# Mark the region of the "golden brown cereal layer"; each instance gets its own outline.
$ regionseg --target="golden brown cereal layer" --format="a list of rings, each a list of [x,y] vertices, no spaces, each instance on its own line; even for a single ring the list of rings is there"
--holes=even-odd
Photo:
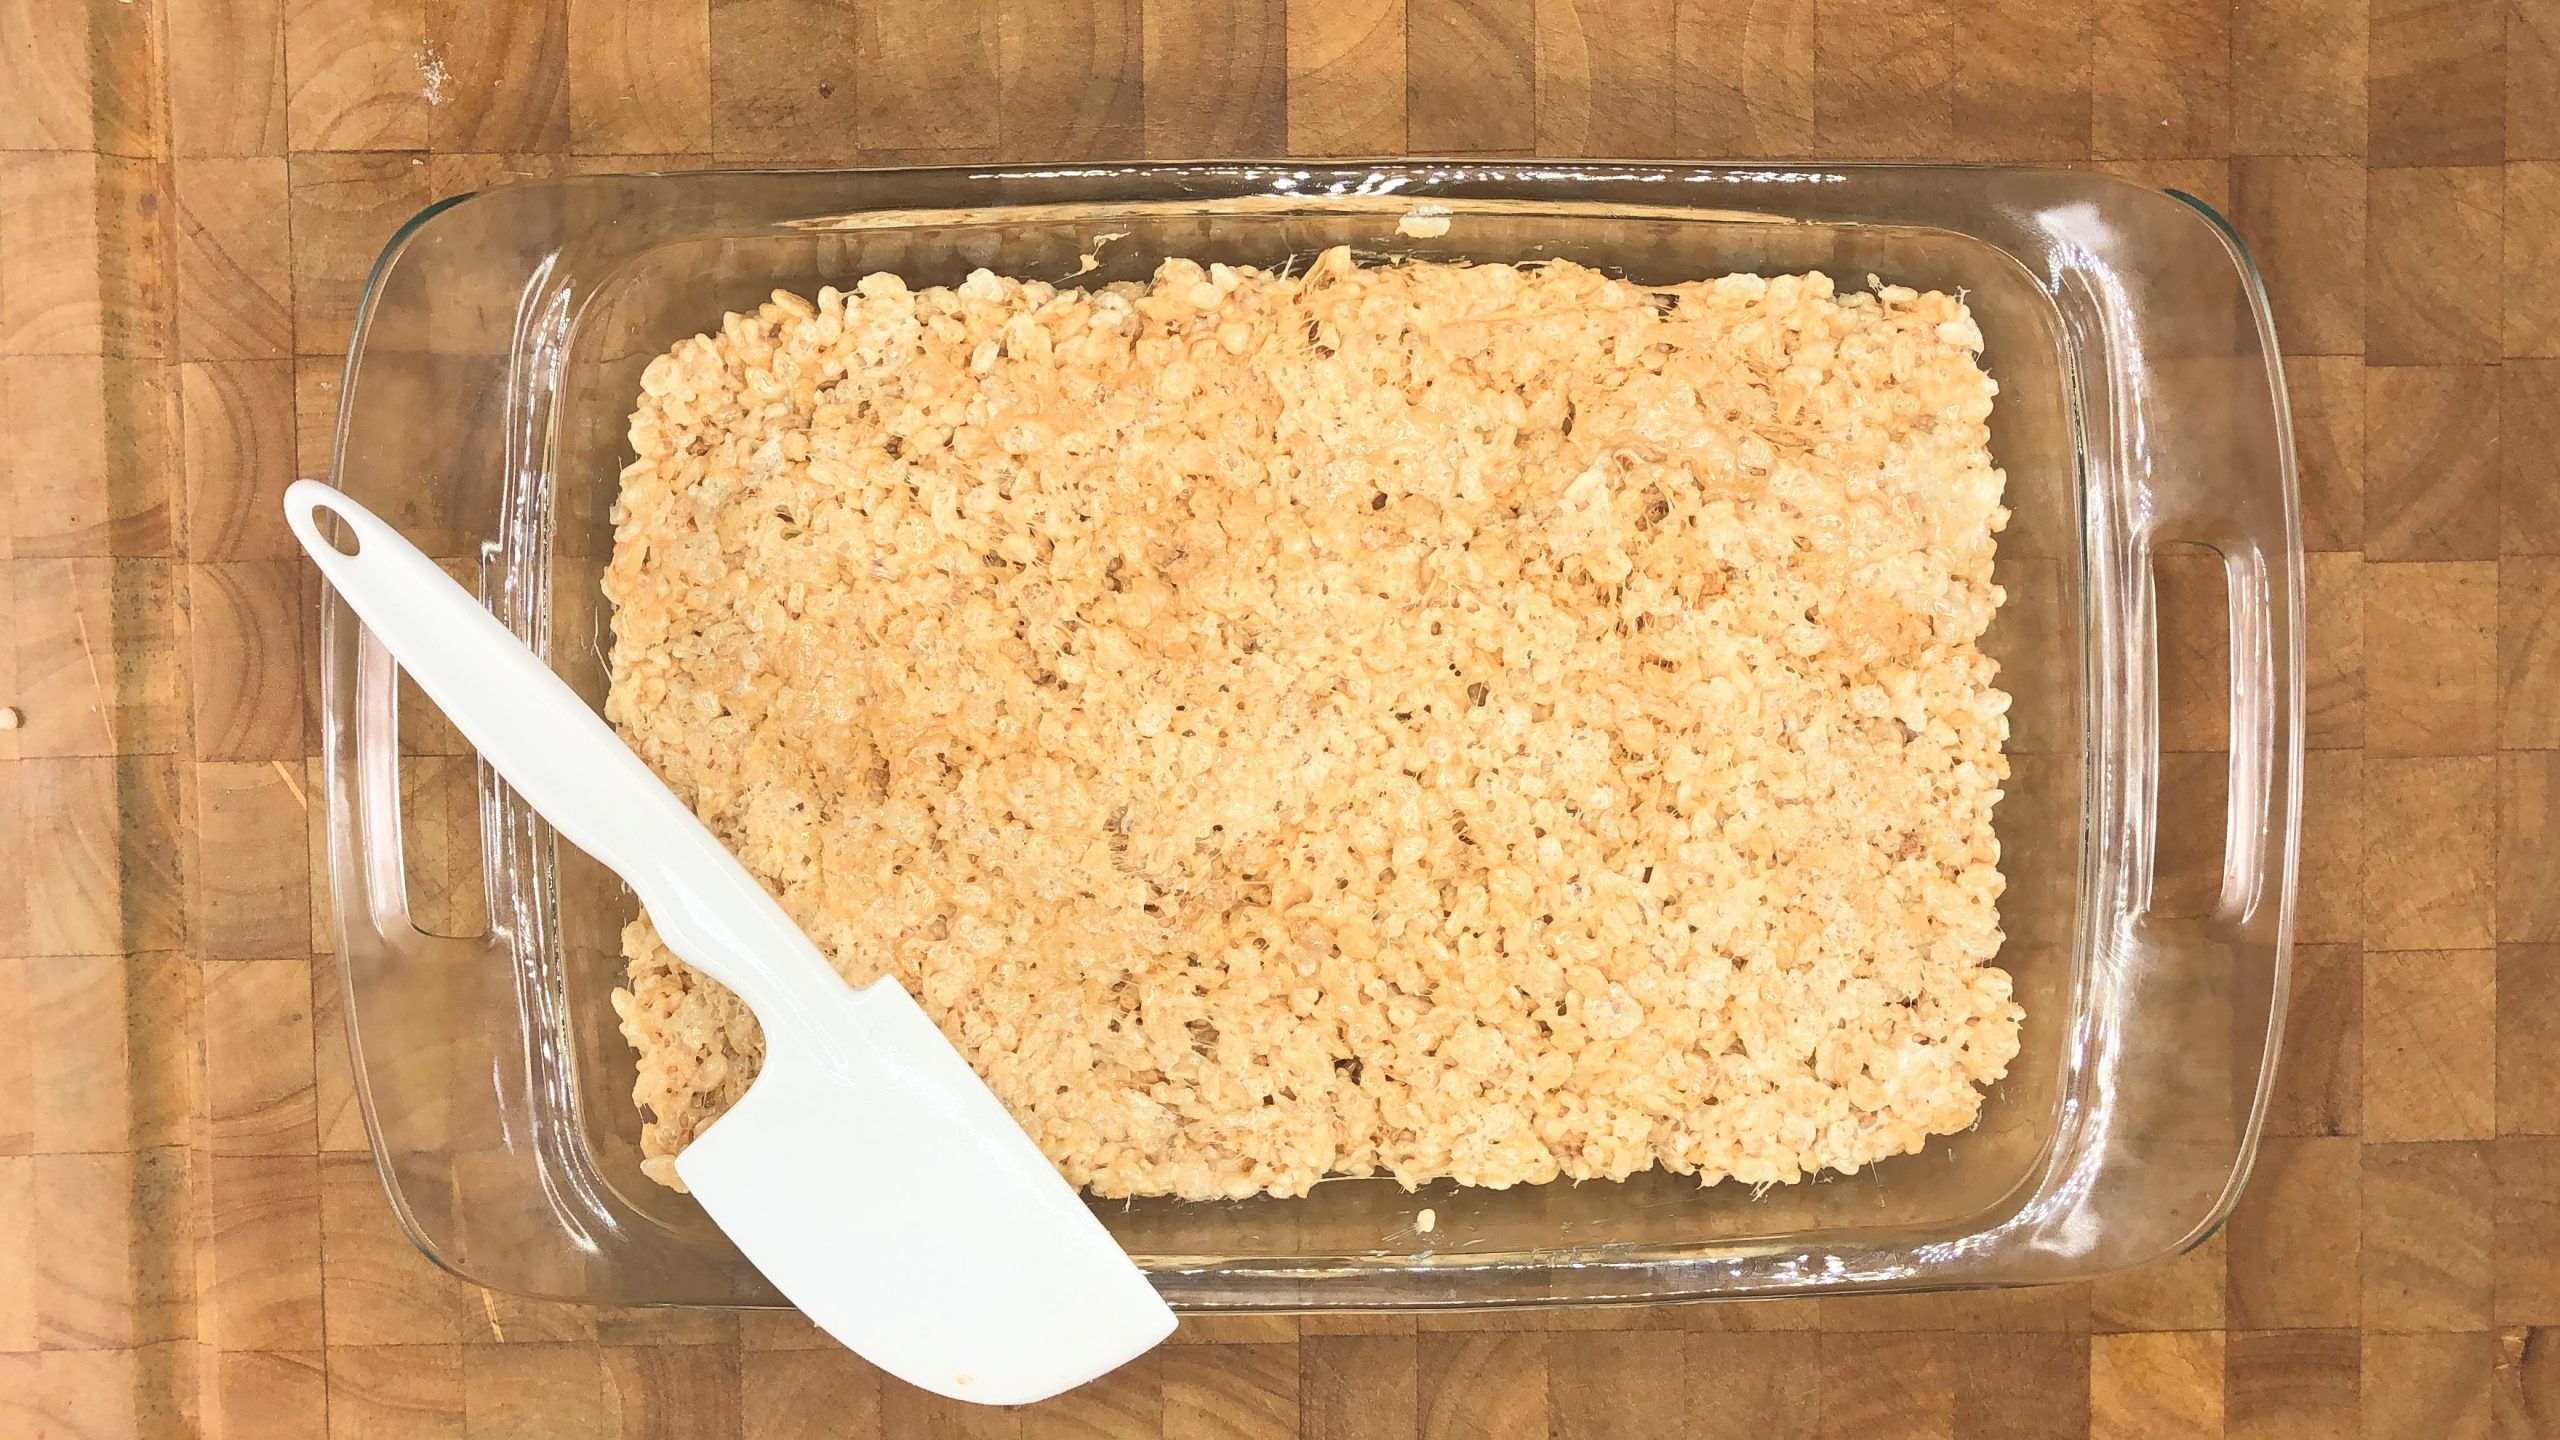
[[[1295,276],[1168,261],[1150,284],[1084,292],[990,276],[916,293],[886,274],[810,302],[785,294],[654,361],[644,377],[606,590],[616,607],[609,716],[855,982],[891,974],[914,993],[1068,1178],[1102,1196],[1297,1194],[1332,1173],[1499,1185],[1669,1169],[1757,1183],[1864,1165],[1965,1126],[2015,1053],[2020,1013],[1994,957],[2005,698],[1976,642],[2001,598],[1990,577],[2003,477],[1989,464],[1980,335],[1958,299],[1895,287],[1842,296],[1820,275],[1637,288],[1576,266],[1357,265],[1337,250]],[[645,918],[627,931],[631,989],[615,998],[634,1045],[652,1174],[743,1092],[761,1051],[752,1015],[665,950]]]

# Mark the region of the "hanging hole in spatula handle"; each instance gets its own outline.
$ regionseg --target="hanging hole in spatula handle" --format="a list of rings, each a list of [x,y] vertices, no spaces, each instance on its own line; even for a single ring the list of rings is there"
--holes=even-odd
[[[287,522],[316,560],[322,550],[352,559],[363,551],[363,539],[354,517],[338,505],[339,495],[320,482],[304,480],[289,487],[286,499]]]

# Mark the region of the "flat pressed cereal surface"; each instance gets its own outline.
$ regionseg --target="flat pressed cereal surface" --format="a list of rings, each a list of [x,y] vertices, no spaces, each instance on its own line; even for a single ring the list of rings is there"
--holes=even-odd
[[[1861,1167],[1967,1125],[2016,1050],[2019,1012],[1994,956],[2006,700],[1976,642],[2002,598],[1990,578],[2003,479],[1989,461],[1980,335],[1957,298],[1895,287],[1842,295],[1822,276],[1733,276],[1649,290],[1576,266],[1357,265],[1336,250],[1291,273],[1167,262],[1150,283],[1082,291],[991,276],[915,293],[891,275],[772,303],[677,346],[645,372],[606,589],[617,608],[610,716],[854,981],[890,974],[911,989],[1068,1177],[1101,1196],[1297,1194],[1332,1173],[1497,1186],[1668,1169],[1756,1183]],[[623,1028],[636,1045],[652,1174],[746,1088],[760,1053],[752,1015],[667,952],[645,919],[631,927]]]

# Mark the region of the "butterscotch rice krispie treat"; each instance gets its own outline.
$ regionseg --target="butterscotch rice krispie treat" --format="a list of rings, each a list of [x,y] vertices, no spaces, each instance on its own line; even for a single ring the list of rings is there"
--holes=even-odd
[[[1640,288],[1576,266],[1359,265],[1337,249],[1296,275],[1168,261],[1150,283],[1082,292],[980,274],[921,293],[882,273],[811,302],[786,293],[657,359],[645,373],[605,591],[617,607],[609,716],[855,983],[888,974],[910,989],[1069,1179],[1101,1196],[1299,1194],[1327,1175],[1492,1185],[1670,1170],[1758,1183],[1853,1169],[1967,1126],[2017,1049],[2020,1012],[1994,956],[2006,700],[1976,642],[2003,597],[1990,578],[2004,476],[1989,463],[1980,334],[1957,298],[1896,287],[1842,296],[1819,274]],[[673,1185],[672,1157],[746,1089],[761,1052],[752,1015],[667,952],[645,918],[629,927],[622,1028],[637,1048],[649,1171]]]

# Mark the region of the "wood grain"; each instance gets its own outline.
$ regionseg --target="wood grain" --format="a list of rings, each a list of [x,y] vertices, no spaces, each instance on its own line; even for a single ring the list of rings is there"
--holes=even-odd
[[[1465,154],[1525,153],[1535,145],[1537,116],[1536,27],[1533,0],[1407,0],[1408,140],[1416,154]]]
[[[2363,1270],[2361,1288],[2366,1327],[2379,1332],[2475,1330],[2489,1324],[2494,1286],[2492,1231],[2494,1193],[2489,1146],[2472,1142],[2369,1143],[2364,1150]]]
[[[2480,363],[2499,359],[2502,298],[2495,289],[2465,278],[2501,274],[2502,171],[2494,166],[2374,170],[2370,175],[2367,208],[2372,219],[2367,251],[2365,352],[2370,363],[2394,365]]]
[[[1364,3],[1289,6],[1287,47],[1288,151],[1296,155],[1385,156],[1403,151],[1406,141],[1407,107],[1405,6],[1395,0],[1368,0]]]
[[[2499,524],[2490,499],[2499,481],[2499,376],[2481,366],[2370,366],[2366,373],[2366,520],[2364,553],[2375,560],[2492,560],[2498,552]]]
[[[2499,573],[2493,562],[2373,564],[2366,566],[2364,743],[2370,754],[2478,754],[2496,747]]]
[[[1811,154],[1814,147],[1814,0],[1688,0],[1675,6],[1675,141],[1681,153],[1705,158],[1784,158]]]
[[[1425,1435],[2532,1436],[2560,1429],[2560,775],[2560,34],[2554,0],[1112,0],[1073,6],[905,0],[0,0],[0,603],[0,699],[26,721],[1,741],[0,1087],[31,1098],[0,1122],[0,1431],[89,1436],[912,1436]],[[847,164],[1407,152],[1814,161],[1884,156],[2083,164],[2223,206],[2268,282],[2293,412],[2308,563],[2307,744],[2292,1009],[2257,1176],[2230,1226],[2178,1260],[2050,1293],[1632,1311],[1198,1320],[1140,1364],[1046,1407],[979,1413],[921,1397],[784,1316],[595,1310],[486,1295],[424,1266],[392,1220],[364,1146],[323,893],[312,580],[274,516],[283,483],[326,466],[351,307],[386,235],[432,197],[513,179],[678,164]],[[424,718],[404,734],[425,923],[482,926],[471,766],[449,730]],[[2176,677],[2163,725],[2203,778],[2228,720],[2213,685],[2227,636],[2210,605],[2163,632]]]
[[[2495,0],[2376,0],[2370,8],[2372,32],[2368,89],[2372,99],[2367,146],[2376,166],[2493,164],[2504,157],[2504,7]]]

